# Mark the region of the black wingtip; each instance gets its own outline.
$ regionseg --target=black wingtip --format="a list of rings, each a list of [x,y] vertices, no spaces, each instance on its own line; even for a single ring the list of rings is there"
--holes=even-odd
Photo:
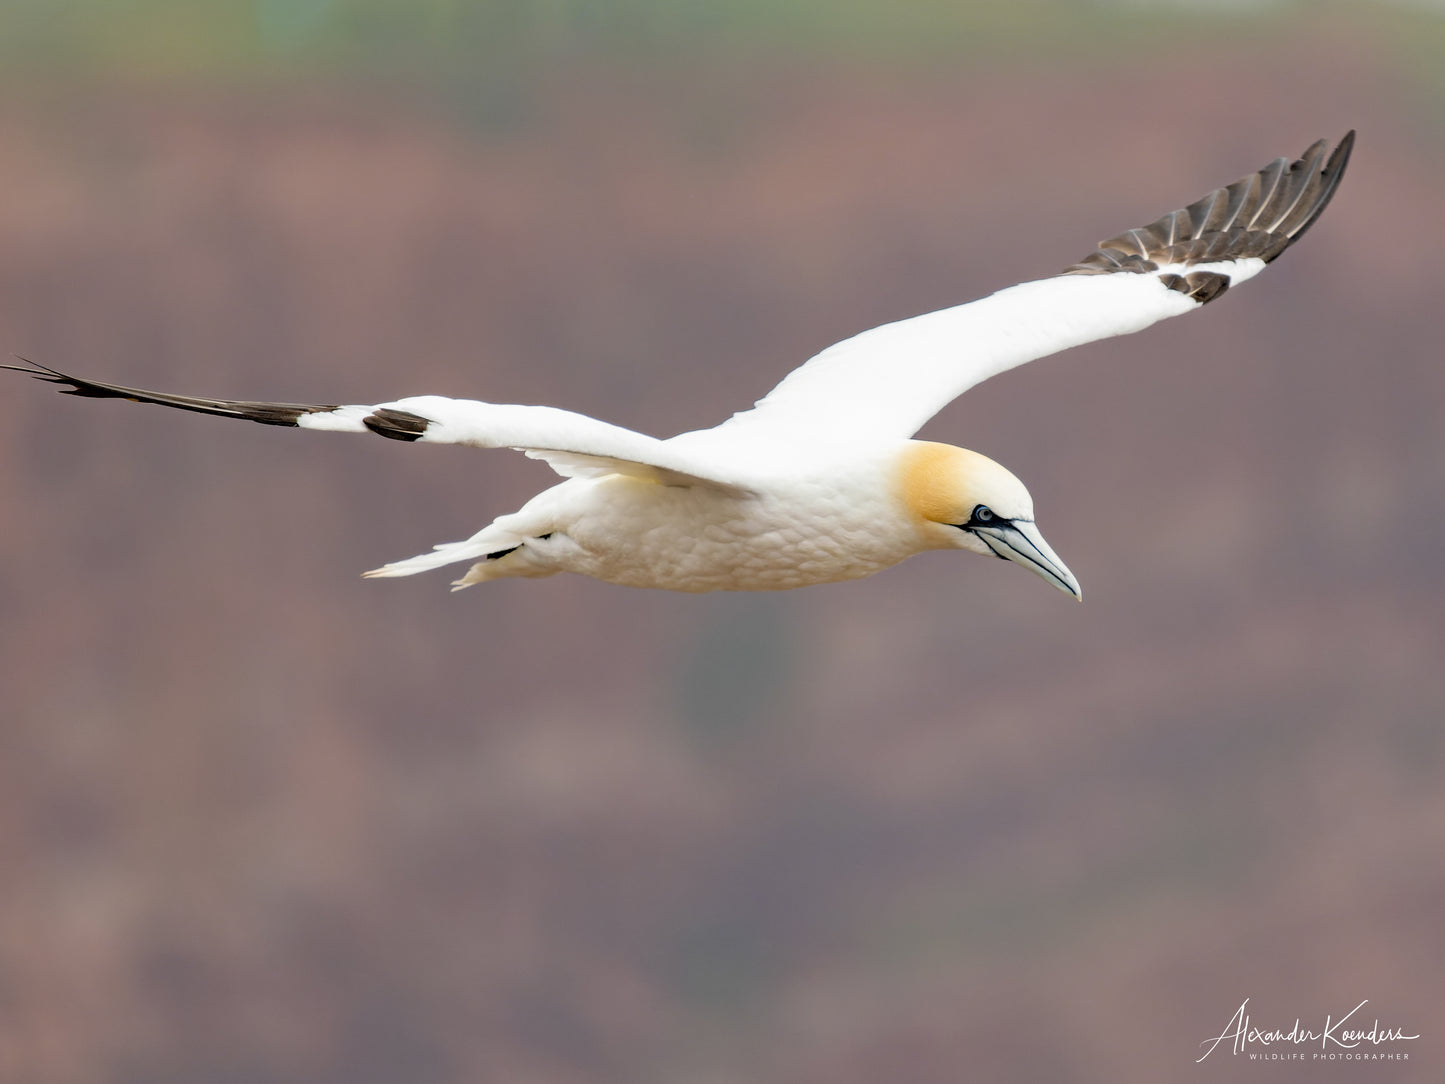
[[[81,378],[74,377],[55,369],[19,355],[11,355],[26,364],[21,366],[0,363],[0,369],[14,371],[56,384],[68,384],[72,387],[59,389],[61,393],[93,397],[115,397],[113,392],[106,390],[100,390],[102,386],[94,384]]]
[[[1331,201],[1349,163],[1356,137],[1356,130],[1351,128],[1339,141],[1320,172],[1324,183],[1305,219],[1289,234],[1289,243],[1285,248],[1297,241],[1317,221]]]
[[[17,354],[11,356],[26,364],[24,366],[5,364],[0,364],[0,369],[4,369],[19,372],[39,378],[52,380],[65,375],[58,371]]]
[[[14,365],[0,365],[0,368],[21,372],[45,381],[70,386],[60,388],[61,393],[84,397],[120,399],[176,408],[194,412],[251,421],[263,424],[292,427],[298,426],[298,417],[306,414],[331,412],[339,409],[337,405],[280,403],[218,399],[178,395],[89,380],[71,375],[19,356],[28,368]]]
[[[1326,156],[1327,140],[1315,141],[1298,159],[1276,158],[1257,171],[1143,227],[1137,227],[1101,243],[1093,253],[1066,269],[1064,274],[1150,273],[1167,264],[1190,265],[1254,258],[1270,263],[1302,236],[1321,215],[1331,201],[1347,166],[1357,134],[1351,129]],[[1215,289],[1202,296],[1183,290],[1204,303],[1223,291]]]
[[[405,441],[415,441],[421,438],[430,423],[428,419],[406,411],[383,407],[377,409],[362,419],[363,423],[370,431],[387,438]]]

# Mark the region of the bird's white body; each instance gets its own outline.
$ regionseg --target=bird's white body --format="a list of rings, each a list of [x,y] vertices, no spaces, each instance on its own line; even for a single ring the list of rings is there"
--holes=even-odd
[[[40,366],[20,370],[70,387],[74,395],[126,398],[254,421],[328,431],[371,432],[401,440],[515,448],[545,461],[568,479],[468,538],[367,574],[398,577],[462,561],[472,563],[457,587],[508,577],[540,577],[568,571],[627,586],[687,591],[775,590],[863,577],[929,549],[962,549],[1015,561],[1078,598],[1078,583],[1037,532],[1029,492],[1012,474],[977,452],[909,439],[942,406],[980,381],[1030,360],[1083,343],[1130,332],[1195,309],[1256,274],[1311,226],[1331,199],[1353,147],[1352,132],[1329,154],[1322,140],[1293,163],[1284,158],[1145,227],[1124,232],[1060,275],[1011,287],[983,299],[866,331],[826,349],[790,374],[768,396],[714,428],[660,440],[561,409],[420,396],[372,406],[325,406],[210,399],[156,393],[74,377]]]
[[[566,570],[620,585],[698,592],[718,590],[777,590],[868,576],[929,547],[900,496],[898,473],[902,467],[885,456],[848,454],[839,458],[819,456],[806,463],[792,456],[778,462],[789,468],[754,473],[745,489],[674,485],[621,473],[570,479],[539,494],[516,513],[500,518],[473,539],[412,560],[426,566],[511,549],[504,556],[479,562],[466,578],[466,585],[509,576],[543,576]],[[411,561],[390,568],[393,575],[412,571]]]

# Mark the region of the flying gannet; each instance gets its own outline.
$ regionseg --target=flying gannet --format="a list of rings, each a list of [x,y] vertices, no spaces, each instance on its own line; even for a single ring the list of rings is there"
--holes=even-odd
[[[8,367],[67,387],[66,394],[127,399],[267,424],[343,432],[370,432],[397,440],[512,448],[545,462],[566,479],[468,538],[365,574],[383,577],[409,575],[456,562],[473,562],[455,589],[503,577],[541,577],[568,571],[623,585],[687,591],[784,589],[867,576],[926,550],[960,549],[1014,561],[1078,599],[1078,582],[1036,529],[1031,495],[1010,471],[975,451],[910,438],[931,416],[970,387],[1002,371],[1073,346],[1131,332],[1200,307],[1256,274],[1306,231],[1326,208],[1345,169],[1355,137],[1351,130],[1331,152],[1321,139],[1295,161],[1283,158],[1144,227],[1127,230],[1054,277],[1016,285],[972,302],[874,328],[829,347],[789,374],[765,398],[715,427],[661,440],[562,409],[421,396],[373,405],[308,405],[201,398],[152,392],[75,377],[34,363]]]

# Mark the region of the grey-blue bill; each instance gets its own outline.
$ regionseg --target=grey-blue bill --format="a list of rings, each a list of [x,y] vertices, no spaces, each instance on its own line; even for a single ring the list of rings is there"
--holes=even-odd
[[[1031,520],[1016,520],[994,526],[972,528],[974,532],[998,556],[1021,565],[1076,599],[1081,601],[1081,589],[1075,577],[1053,551]]]

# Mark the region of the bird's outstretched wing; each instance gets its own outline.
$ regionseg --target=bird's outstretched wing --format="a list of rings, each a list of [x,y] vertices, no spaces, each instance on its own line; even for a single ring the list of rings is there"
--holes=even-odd
[[[1056,277],[1023,283],[970,303],[875,328],[830,347],[796,369],[751,409],[733,416],[724,427],[784,430],[908,437],[951,400],[988,377],[1034,359],[1095,340],[1138,331],[1162,319],[1197,309],[1261,270],[1310,227],[1328,205],[1345,169],[1355,139],[1351,130],[1331,152],[1321,139],[1296,160],[1278,158],[1260,170],[1144,227],[1132,229],[1101,243],[1097,250]]]
[[[0,366],[68,387],[62,392],[87,397],[124,399],[273,425],[342,432],[374,433],[396,440],[459,444],[488,448],[512,448],[548,462],[558,473],[568,477],[627,474],[670,485],[705,485],[733,492],[744,492],[735,482],[661,440],[576,413],[552,407],[488,403],[435,396],[410,397],[379,405],[319,405],[216,399],[162,393],[84,379],[27,360],[26,366]]]

